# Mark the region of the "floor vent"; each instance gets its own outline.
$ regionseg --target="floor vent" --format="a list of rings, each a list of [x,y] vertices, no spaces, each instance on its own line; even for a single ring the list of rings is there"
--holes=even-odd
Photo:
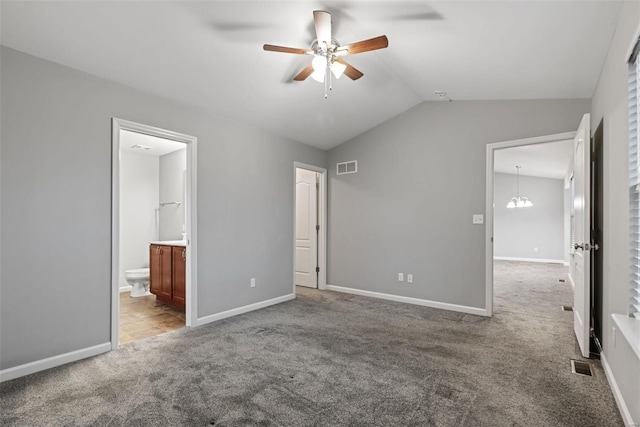
[[[573,307],[572,306],[562,305],[561,306],[561,310],[564,311],[573,311]]]
[[[587,376],[591,376],[593,375],[592,371],[591,366],[589,363],[571,359],[571,365],[572,373],[579,374]]]
[[[559,279],[558,282],[563,283],[565,283],[565,279]]]

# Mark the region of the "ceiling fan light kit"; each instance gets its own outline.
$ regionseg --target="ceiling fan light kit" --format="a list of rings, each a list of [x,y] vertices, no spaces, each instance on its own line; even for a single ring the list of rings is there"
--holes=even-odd
[[[364,74],[346,62],[342,57],[388,47],[388,40],[385,35],[342,46],[332,37],[331,13],[325,11],[317,10],[313,12],[317,39],[312,44],[310,49],[293,48],[266,44],[262,48],[267,51],[315,56],[312,62],[294,77],[294,81],[305,81],[310,75],[314,80],[325,84],[325,99],[332,88],[332,76],[338,79],[344,74],[352,80],[357,80]]]

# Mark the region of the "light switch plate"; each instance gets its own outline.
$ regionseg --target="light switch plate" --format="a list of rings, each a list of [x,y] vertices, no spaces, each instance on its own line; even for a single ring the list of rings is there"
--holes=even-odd
[[[484,224],[484,215],[480,214],[474,214],[473,217],[473,224]]]
[[[403,282],[404,280],[404,274],[402,273],[398,273],[398,280],[399,282]]]
[[[407,283],[413,283],[413,274],[407,274]]]

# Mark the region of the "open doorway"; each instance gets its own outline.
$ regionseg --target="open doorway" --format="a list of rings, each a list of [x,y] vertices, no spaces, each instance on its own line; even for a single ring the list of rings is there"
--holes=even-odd
[[[112,237],[112,350],[131,342],[191,325],[195,316],[195,277],[192,273],[195,269],[195,138],[140,124],[113,118]]]
[[[294,293],[302,288],[326,289],[326,169],[295,162],[294,167]]]
[[[496,311],[517,309],[528,310],[536,309],[530,304],[540,290],[523,288],[525,280],[537,274],[550,275],[545,280],[567,285],[567,265],[569,261],[569,232],[567,186],[565,179],[571,168],[569,160],[560,161],[556,166],[556,181],[540,182],[554,188],[554,200],[551,205],[555,215],[552,241],[548,241],[549,231],[540,208],[550,209],[543,185],[534,190],[535,178],[524,175],[519,179],[519,174],[526,170],[530,173],[551,160],[544,146],[558,149],[566,141],[572,141],[577,132],[567,133],[492,144],[487,145],[486,267],[486,315],[493,315],[495,306]],[[571,306],[571,299],[566,296],[567,301],[550,300],[559,312],[561,305]],[[544,236],[537,236],[536,231],[542,230]]]
[[[561,307],[571,308],[573,293],[568,281],[570,249],[571,199],[568,195],[570,178],[572,174],[573,139],[557,141],[504,148],[494,150],[493,185],[493,276],[494,302],[497,311],[505,311],[549,317],[557,316],[569,322],[573,319],[570,314],[560,314]]]
[[[593,335],[593,320],[591,316],[594,304],[593,298],[591,261],[601,242],[595,239],[597,235],[592,228],[592,197],[591,190],[593,178],[591,174],[593,155],[590,133],[590,114],[584,114],[576,132],[510,141],[487,145],[486,208],[487,216],[486,239],[486,307],[487,315],[492,315],[494,310],[494,298],[497,293],[496,285],[498,274],[494,268],[497,240],[495,223],[499,220],[495,214],[500,202],[496,189],[496,156],[500,151],[513,148],[538,147],[548,144],[573,139],[573,149],[571,165],[565,176],[565,222],[565,250],[569,249],[569,268],[566,277],[571,286],[572,301],[560,306],[573,314],[568,320],[572,325],[582,357],[588,358],[590,354],[590,339]],[[522,199],[519,193],[507,205],[515,211],[519,205],[527,210],[527,200],[529,207],[535,205],[535,201]],[[519,278],[527,277],[540,272],[519,271],[511,280],[517,282]],[[535,299],[525,296],[522,306],[528,311]],[[551,318],[559,312],[546,309]],[[520,239],[520,235],[509,235],[512,240]],[[558,278],[558,282],[562,283],[567,281]],[[547,155],[544,161],[550,161]],[[521,190],[516,186],[516,192]],[[597,204],[599,199],[594,199]]]

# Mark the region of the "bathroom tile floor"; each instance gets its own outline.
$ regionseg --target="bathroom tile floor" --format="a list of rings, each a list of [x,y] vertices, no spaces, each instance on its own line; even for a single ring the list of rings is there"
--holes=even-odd
[[[185,313],[172,307],[157,301],[155,295],[141,297],[131,298],[129,292],[120,293],[119,345],[125,345],[136,340],[149,337],[185,327]]]

